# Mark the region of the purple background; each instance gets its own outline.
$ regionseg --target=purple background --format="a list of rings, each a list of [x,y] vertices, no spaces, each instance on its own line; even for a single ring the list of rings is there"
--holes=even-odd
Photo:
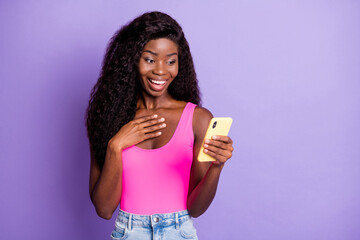
[[[111,36],[119,27],[145,11],[158,10],[169,13],[182,25],[190,45],[202,92],[204,105],[216,116],[232,116],[234,121],[231,133],[236,150],[222,173],[216,198],[206,213],[195,221],[200,239],[292,239],[297,240],[328,239],[359,239],[360,233],[360,110],[360,1],[342,0],[283,1],[277,0],[187,1],[89,1],[85,0],[71,1],[1,1],[0,6],[0,149],[0,239],[109,239],[116,213],[111,222],[98,218],[88,196],[89,154],[84,121],[85,110],[91,89],[96,82],[106,45]]]

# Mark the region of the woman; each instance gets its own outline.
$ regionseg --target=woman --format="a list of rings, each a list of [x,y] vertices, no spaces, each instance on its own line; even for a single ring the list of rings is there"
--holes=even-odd
[[[104,60],[101,74],[92,92],[87,111],[87,127],[91,153],[90,188],[90,196],[99,216],[109,220],[120,202],[120,210],[115,224],[115,228],[111,235],[112,239],[197,239],[196,232],[191,217],[197,217],[204,213],[214,198],[221,170],[233,152],[232,141],[228,136],[216,136],[205,141],[204,152],[214,157],[217,161],[210,163],[201,163],[196,160],[212,114],[204,108],[197,106],[200,102],[197,80],[189,47],[179,24],[168,15],[158,12],[149,12],[135,19],[116,33],[109,44]]]

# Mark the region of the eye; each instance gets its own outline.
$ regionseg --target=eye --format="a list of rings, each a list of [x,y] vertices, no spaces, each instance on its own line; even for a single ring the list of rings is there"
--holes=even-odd
[[[144,60],[148,63],[154,63],[154,60],[149,58],[144,58]]]
[[[171,60],[167,62],[168,65],[172,65],[176,63],[176,60]]]

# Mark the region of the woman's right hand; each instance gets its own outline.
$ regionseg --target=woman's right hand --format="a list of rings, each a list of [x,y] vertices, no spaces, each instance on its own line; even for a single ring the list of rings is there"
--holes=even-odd
[[[166,127],[165,120],[164,118],[158,118],[158,115],[154,114],[135,119],[124,125],[113,137],[109,140],[108,145],[112,151],[119,152],[124,149],[133,145],[135,145],[143,141],[148,139],[158,137],[163,133],[159,130]]]

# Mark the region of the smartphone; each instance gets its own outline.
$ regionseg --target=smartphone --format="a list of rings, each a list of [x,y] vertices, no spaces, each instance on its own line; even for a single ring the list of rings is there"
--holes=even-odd
[[[232,118],[228,117],[214,117],[216,118],[212,118],[210,122],[200,149],[198,157],[198,161],[201,162],[206,162],[215,161],[215,159],[204,152],[204,147],[203,147],[205,139],[211,139],[212,136],[217,135],[227,136],[231,126],[232,122]]]

